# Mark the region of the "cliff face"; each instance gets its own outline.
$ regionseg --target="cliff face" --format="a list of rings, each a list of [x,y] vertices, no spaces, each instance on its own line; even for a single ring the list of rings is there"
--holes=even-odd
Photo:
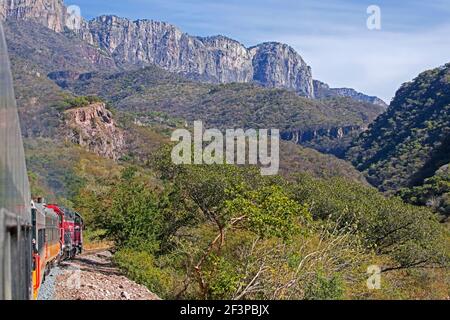
[[[124,133],[117,127],[110,111],[107,110],[104,103],[98,103],[85,107],[72,109],[65,111],[65,127],[64,129],[67,140],[84,147],[88,150],[102,156],[115,160],[119,159],[123,152],[125,145]]]
[[[142,65],[155,64],[169,71],[180,73],[194,77],[199,77],[209,81],[222,83],[231,82],[249,82],[252,78],[252,68],[251,57],[247,49],[238,42],[224,37],[202,38],[191,37],[172,25],[162,22],[142,20],[132,22],[128,20],[114,16],[102,16],[91,21],[78,31],[82,38],[93,45],[97,45],[109,52],[119,65]]]
[[[254,80],[264,86],[274,88],[294,89],[299,94],[307,97],[314,98],[314,92],[312,74],[311,68],[307,65],[298,53],[292,48],[287,45],[279,43],[264,43],[249,50],[253,54]]]
[[[155,64],[169,71],[183,74],[193,78],[219,83],[227,83],[236,82],[245,83],[254,81],[266,87],[275,88],[283,88],[296,91],[299,95],[314,98],[311,69],[294,49],[284,44],[276,43],[265,43],[249,49],[234,40],[221,36],[202,38],[190,36],[172,25],[161,22],[144,20],[132,21],[114,16],[102,16],[91,21],[77,31],[83,39],[106,50],[115,58],[116,62],[122,65],[142,65]]]
[[[252,56],[251,52],[238,42],[229,38],[221,36],[214,36],[216,37],[198,38],[205,47],[206,51],[210,53],[211,57],[210,60],[212,65],[215,65],[213,72],[217,74],[219,82],[225,83],[230,82],[250,82],[253,78],[253,73]]]
[[[288,141],[292,141],[298,144],[308,143],[314,140],[319,138],[342,139],[356,132],[360,132],[364,130],[364,128],[357,126],[347,126],[343,127],[338,127],[327,129],[310,130],[300,131],[289,131],[281,133],[281,139]]]
[[[281,135],[282,140],[294,142],[295,144],[314,149],[325,154],[331,154],[339,158],[345,158],[345,153],[352,141],[354,139],[360,134],[367,129],[367,125],[349,125],[347,126],[340,126],[327,128],[298,130],[290,130],[282,132]]]
[[[108,54],[117,65],[124,67],[144,66],[154,64],[168,71],[182,74],[192,79],[215,83],[245,83],[254,82],[269,88],[281,88],[294,91],[302,96],[310,98],[349,97],[355,100],[387,106],[381,99],[364,95],[352,89],[334,89],[321,82],[313,80],[311,69],[297,52],[286,44],[276,43],[264,43],[248,49],[238,42],[223,36],[217,36],[205,38],[190,36],[171,24],[156,21],[142,20],[133,21],[115,16],[102,16],[87,22],[79,16],[77,23],[73,23],[74,16],[68,13],[62,0],[2,0],[0,4],[0,19],[31,20],[39,23],[56,32],[62,32],[69,28],[88,44],[100,48]]]
[[[31,20],[39,23],[54,31],[59,32],[64,30],[67,14],[67,10],[62,0],[0,0],[0,17],[2,20],[6,18],[11,18],[19,20]]]
[[[297,53],[293,49],[286,45],[275,43],[268,43],[249,49],[234,40],[221,36],[203,38],[190,36],[174,26],[163,22],[144,20],[132,21],[114,16],[102,16],[89,21],[81,20],[80,24],[70,24],[69,16],[62,0],[3,0],[0,6],[0,17],[18,20],[31,20],[39,23],[57,32],[62,32],[66,27],[71,29],[85,41],[106,51],[112,56],[117,64],[124,67],[129,66],[154,64],[169,71],[179,73],[194,79],[217,83],[229,83],[234,82],[245,83],[255,81],[266,87],[275,88],[283,88],[292,90],[303,96],[314,98],[311,70]]]

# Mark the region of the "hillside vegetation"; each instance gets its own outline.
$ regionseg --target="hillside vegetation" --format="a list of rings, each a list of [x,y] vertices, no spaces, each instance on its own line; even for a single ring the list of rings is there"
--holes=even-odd
[[[291,142],[282,142],[280,176],[262,177],[257,167],[224,165],[174,166],[170,158],[170,135],[176,128],[184,128],[194,120],[204,120],[207,127],[228,128],[277,128],[283,131],[316,133],[348,128],[346,137],[319,137],[306,145],[331,153],[343,152],[352,137],[367,126],[383,111],[384,107],[342,98],[315,100],[303,98],[290,91],[236,83],[217,85],[191,81],[153,66],[140,69],[119,70],[104,52],[79,40],[70,33],[56,33],[30,22],[7,22],[7,33],[12,57],[16,91],[24,133],[26,154],[33,196],[41,196],[80,212],[86,221],[86,240],[105,240],[114,244],[114,261],[127,275],[165,299],[308,299],[448,299],[450,241],[448,229],[429,208],[406,204],[402,199],[384,194],[368,185],[362,173],[353,168],[350,163]],[[447,67],[425,73],[400,90],[392,106],[353,145],[347,156],[382,191],[398,191],[403,198],[414,204],[434,204],[433,209],[444,211],[448,209],[448,137],[449,73]],[[124,153],[114,161],[88,151],[65,136],[65,111],[103,101],[108,123],[123,131]],[[382,285],[380,291],[368,290],[367,283],[369,265],[381,267]],[[102,142],[93,135],[86,138],[88,145]],[[93,112],[91,120],[103,116]],[[77,131],[75,122],[71,131]]]
[[[119,110],[146,112],[162,112],[174,117],[184,118],[190,121],[197,120],[204,120],[208,126],[222,129],[238,127],[247,128],[278,128],[282,130],[306,130],[347,126],[363,126],[371,121],[383,111],[382,107],[367,103],[357,102],[347,98],[338,98],[320,101],[300,97],[293,92],[277,89],[266,89],[250,84],[235,84],[219,85],[203,84],[186,80],[156,67],[149,67],[139,70],[106,75],[101,73],[92,73],[81,76],[80,80],[68,83],[68,88],[75,93],[84,95],[99,94],[104,98],[114,103]]]
[[[262,178],[256,169],[231,166],[172,166],[165,151],[161,151],[151,165],[161,183],[156,186],[151,182],[154,177],[136,167],[126,169],[104,189],[85,185],[74,200],[75,207],[87,216],[91,227],[106,230],[106,236],[115,242],[118,251],[115,257],[117,263],[131,277],[166,299],[283,299],[406,298],[443,298],[448,294],[446,284],[439,281],[448,275],[448,236],[431,211],[404,204],[400,199],[384,197],[374,189],[338,178],[322,180],[300,175],[289,183],[281,178]],[[366,268],[373,264],[382,266],[383,287],[381,291],[369,291],[366,285]],[[424,288],[418,294],[410,281],[419,283]]]
[[[8,48],[10,55],[41,67],[45,76],[52,72],[58,71],[79,72],[87,72],[95,70],[115,70],[116,66],[112,58],[106,53],[94,46],[92,46],[77,38],[74,34],[68,33],[57,33],[37,23],[29,21],[16,21],[12,19],[5,22],[5,33],[7,40]]]
[[[427,71],[419,75],[414,81],[404,84],[397,93],[387,112],[382,115],[370,126],[369,130],[356,139],[347,154],[348,159],[359,169],[365,173],[370,183],[378,187],[381,191],[396,192],[403,188],[414,189],[413,194],[403,190],[404,197],[417,204],[425,205],[429,201],[439,202],[439,206],[447,215],[448,197],[448,190],[445,186],[445,181],[448,181],[448,171],[438,169],[450,163],[450,64],[439,68]]]

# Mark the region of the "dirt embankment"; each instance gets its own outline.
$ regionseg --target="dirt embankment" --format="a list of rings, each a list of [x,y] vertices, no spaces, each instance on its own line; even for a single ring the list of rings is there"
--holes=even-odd
[[[80,256],[73,260],[63,262],[60,267],[61,270],[56,277],[53,299],[58,300],[159,300],[159,297],[152,293],[145,287],[134,282],[125,277],[114,265],[111,260],[111,253],[107,251],[96,253],[88,253]]]

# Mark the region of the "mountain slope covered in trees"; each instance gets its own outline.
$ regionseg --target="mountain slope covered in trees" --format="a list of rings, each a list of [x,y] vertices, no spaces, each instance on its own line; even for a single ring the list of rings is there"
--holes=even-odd
[[[340,126],[364,126],[371,122],[383,111],[383,107],[368,103],[356,102],[347,98],[337,98],[328,100],[318,101],[300,97],[289,91],[277,89],[264,89],[254,85],[244,84],[210,85],[186,80],[154,66],[133,71],[110,74],[92,73],[81,75],[77,80],[64,83],[70,90],[78,94],[88,95],[98,93],[104,98],[117,103],[117,108],[130,111],[153,111],[164,112],[174,117],[181,117],[189,120],[202,119],[212,126],[220,128],[238,127],[247,128],[268,128],[273,127],[282,130],[330,128]]]
[[[208,127],[221,129],[234,128],[276,128],[280,130],[284,139],[328,153],[341,154],[353,136],[359,133],[385,109],[381,106],[340,97],[321,100],[313,100],[301,97],[287,90],[262,88],[251,84],[235,84],[215,85],[190,81],[153,66],[138,70],[115,73],[102,73],[96,72],[79,75],[76,80],[56,79],[62,87],[78,94],[86,95],[99,94],[106,100],[111,101],[119,110],[140,113],[140,120],[145,122],[146,114],[156,112],[190,121],[203,120]]]
[[[445,66],[424,72],[411,82],[404,84],[397,93],[387,112],[382,115],[355,141],[347,154],[348,159],[352,161],[357,168],[365,172],[369,182],[376,186],[382,191],[395,192],[403,188],[413,188],[420,193],[420,186],[428,185],[434,181],[442,186],[436,186],[436,192],[431,192],[428,187],[427,196],[418,194],[414,196],[404,190],[404,195],[415,203],[424,205],[433,198],[439,198],[443,201],[447,201],[449,189],[441,184],[449,181],[448,171],[442,168],[450,163],[450,63]]]
[[[316,100],[300,97],[294,92],[288,90],[263,88],[255,84],[236,83],[223,85],[210,84],[189,80],[179,75],[168,72],[156,66],[149,66],[143,69],[131,66],[130,69],[120,70],[108,53],[79,39],[71,32],[57,33],[39,24],[29,21],[19,21],[11,20],[6,23],[6,31],[8,43],[16,71],[15,76],[29,82],[22,85],[18,90],[32,97],[24,105],[39,105],[39,101],[48,101],[47,95],[53,96],[56,91],[61,96],[73,93],[81,95],[99,95],[122,111],[161,112],[171,117],[176,117],[188,120],[204,120],[210,127],[227,128],[233,127],[256,128],[278,128],[284,132],[284,137],[297,143],[328,153],[341,155],[351,138],[364,128],[384,110],[382,106],[341,97],[320,100]],[[40,116],[53,123],[57,118],[53,112],[35,107],[20,111],[26,113],[27,131],[38,123],[27,120]],[[34,92],[41,97],[35,99],[29,94]],[[62,90],[55,89],[52,82],[58,84]],[[32,90],[37,86],[46,87],[41,90]],[[32,131],[39,134],[35,127]],[[45,127],[41,131],[48,131]]]

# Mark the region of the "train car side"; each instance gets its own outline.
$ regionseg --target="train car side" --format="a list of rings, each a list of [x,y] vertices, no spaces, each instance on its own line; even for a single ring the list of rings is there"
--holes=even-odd
[[[30,202],[31,198],[20,125],[13,86],[13,81],[5,36],[4,36],[2,23],[0,23],[0,142],[0,264],[0,300],[22,300],[31,298],[31,256],[31,213]]]
[[[32,208],[33,241],[33,268],[32,277],[33,299],[37,299],[41,285],[53,266],[60,260],[61,254],[61,249],[59,223],[59,217],[52,209],[48,208],[42,203],[33,203]]]

